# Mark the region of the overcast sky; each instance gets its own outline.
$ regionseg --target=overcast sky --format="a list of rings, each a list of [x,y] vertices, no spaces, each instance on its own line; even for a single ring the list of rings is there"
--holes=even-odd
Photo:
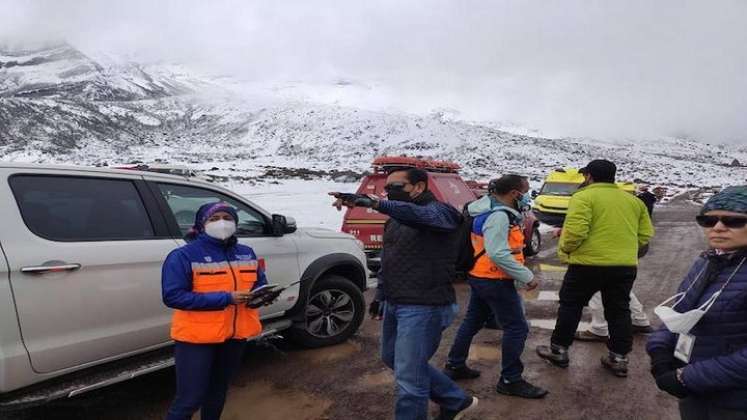
[[[299,1],[168,1],[0,0],[0,39],[31,41],[62,38],[85,51],[105,51],[149,60],[177,61],[251,81],[323,81],[343,78],[385,86],[387,104],[416,113],[438,108],[455,108],[467,119],[515,122],[554,135],[600,137],[623,139],[663,136],[685,136],[710,141],[747,142],[747,0],[720,1],[608,0],[594,1],[489,1],[485,0]]]

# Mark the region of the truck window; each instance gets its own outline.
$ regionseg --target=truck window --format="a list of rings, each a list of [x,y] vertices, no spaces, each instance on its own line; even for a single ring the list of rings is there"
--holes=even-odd
[[[574,183],[545,183],[541,190],[540,195],[570,196],[579,188],[580,184]]]
[[[269,234],[271,230],[268,221],[259,212],[236,200],[218,192],[206,189],[175,184],[159,183],[158,186],[161,193],[176,219],[182,234],[185,236],[194,223],[197,210],[204,204],[219,201],[226,202],[238,210],[237,236],[241,237],[254,236],[263,236]]]
[[[154,229],[133,181],[101,178],[65,176],[33,175],[18,175],[10,178],[9,182],[24,221],[28,228],[37,236],[56,241],[86,241],[151,239],[155,237]]]

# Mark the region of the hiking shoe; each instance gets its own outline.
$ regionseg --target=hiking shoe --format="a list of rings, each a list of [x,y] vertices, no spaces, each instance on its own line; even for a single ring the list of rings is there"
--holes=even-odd
[[[501,378],[496,386],[496,391],[501,394],[511,396],[529,399],[538,399],[543,397],[548,394],[548,391],[542,388],[533,385],[522,379],[515,382],[507,383]]]
[[[441,407],[440,413],[436,420],[458,420],[463,418],[463,416],[474,410],[478,404],[478,399],[475,397],[468,397],[462,404],[458,410],[448,410]]]
[[[577,331],[574,335],[574,340],[589,342],[608,342],[608,336],[603,336],[595,334],[587,330],[582,331]]]
[[[552,344],[549,346],[540,345],[536,349],[537,354],[542,358],[554,365],[563,368],[567,368],[569,365],[569,359],[568,352],[567,348],[566,348]]]
[[[455,366],[447,364],[442,372],[452,380],[473,379],[480,377],[480,371],[476,370],[470,368],[465,365],[459,366]]]
[[[618,355],[611,352],[610,354],[601,358],[601,362],[603,367],[604,367],[618,377],[627,377],[628,371],[628,362],[629,362],[627,357]]]
[[[650,326],[637,326],[633,325],[632,329],[634,334],[646,335],[650,334],[654,332],[654,329]]]

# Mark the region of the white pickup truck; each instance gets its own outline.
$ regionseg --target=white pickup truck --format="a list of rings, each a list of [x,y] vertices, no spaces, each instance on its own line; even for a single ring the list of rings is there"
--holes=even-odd
[[[235,205],[239,214],[237,237],[265,260],[269,282],[284,286],[301,280],[300,284],[287,288],[275,303],[261,311],[265,335],[285,330],[286,335],[304,346],[315,347],[341,343],[357,331],[364,317],[363,294],[370,282],[361,243],[350,235],[323,229],[297,229],[292,218],[270,214],[239,195],[218,186],[192,178],[130,170],[0,163],[0,410],[26,407],[58,398],[68,397],[173,365],[169,329],[171,311],[161,303],[161,268],[164,258],[173,249],[184,244],[183,236],[192,224],[196,210],[204,203],[219,200]]]

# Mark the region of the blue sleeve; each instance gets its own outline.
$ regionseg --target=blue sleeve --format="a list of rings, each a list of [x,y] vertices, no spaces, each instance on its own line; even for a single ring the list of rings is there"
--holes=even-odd
[[[259,267],[259,259],[254,251],[251,247],[244,245],[239,245],[242,251],[249,254],[253,260],[257,261],[258,265],[257,272],[257,279],[253,286],[251,290],[254,290],[268,284],[268,280],[266,274],[266,272],[264,268]]]
[[[697,394],[703,394],[728,389],[743,389],[747,388],[747,346],[731,354],[695,362],[686,366],[683,371],[683,381],[687,389],[692,391]]]
[[[456,230],[459,225],[461,219],[459,213],[455,209],[450,206],[440,202],[432,202],[426,205],[419,205],[412,203],[389,200],[383,200],[379,202],[378,211],[391,217],[401,223],[408,225],[413,225],[428,229],[447,232]]]
[[[183,310],[214,310],[223,309],[231,303],[232,299],[230,292],[197,293],[192,291],[192,271],[190,262],[184,253],[178,249],[171,252],[167,257],[162,268],[162,300],[167,307]]]
[[[533,273],[525,266],[515,259],[509,246],[508,239],[510,224],[508,216],[504,211],[497,211],[489,215],[483,226],[483,235],[486,253],[490,259],[510,277],[523,286],[532,281],[534,277]]]
[[[257,273],[257,280],[253,286],[252,289],[253,290],[268,284],[268,282],[265,270],[261,268],[258,268]]]

